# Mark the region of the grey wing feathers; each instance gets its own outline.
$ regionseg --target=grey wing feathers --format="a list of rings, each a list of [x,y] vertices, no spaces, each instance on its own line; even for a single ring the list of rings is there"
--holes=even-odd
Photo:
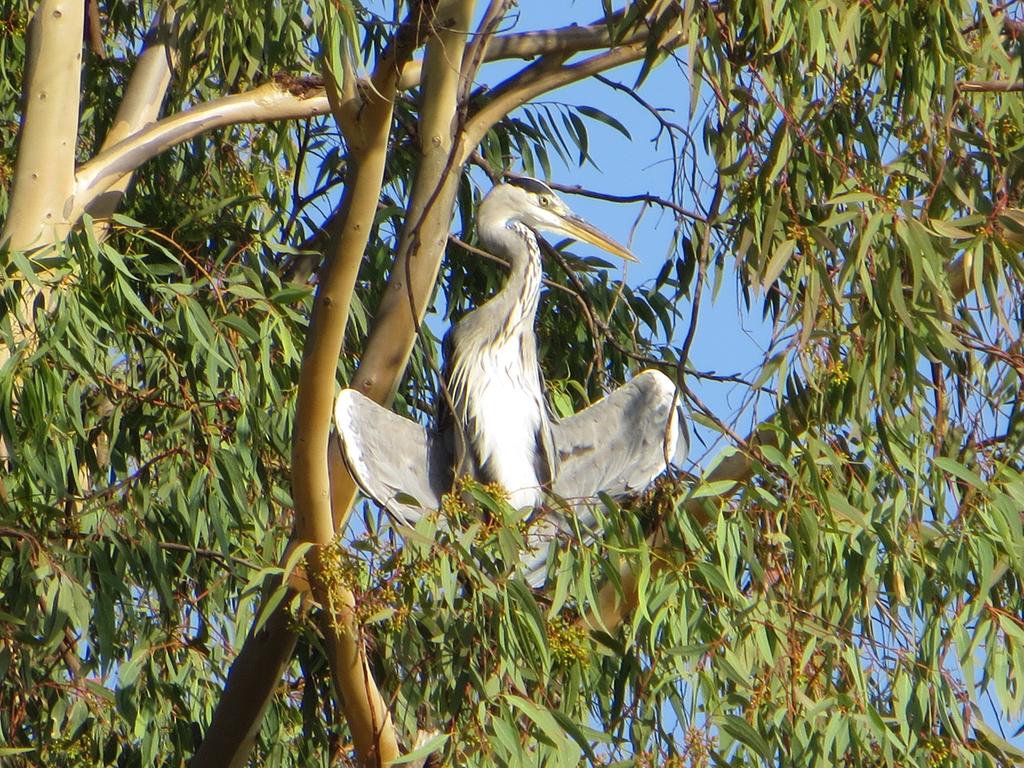
[[[335,422],[345,463],[363,493],[381,504],[402,524],[413,526],[425,510],[439,509],[442,495],[450,487],[450,461],[445,448],[435,434],[417,423],[398,415],[354,390],[346,389],[339,394],[335,404]],[[399,495],[415,498],[416,504],[410,503]]]
[[[555,495],[569,501],[592,499],[601,491],[616,497],[641,491],[666,469],[666,455],[670,466],[680,468],[688,452],[688,440],[684,419],[678,404],[673,408],[675,385],[668,377],[655,370],[646,370],[632,380],[589,408],[554,424],[554,436],[560,460],[560,471],[552,487]]]
[[[530,536],[531,549],[524,557],[524,575],[529,584],[539,588],[545,581],[550,542],[561,534],[573,535],[578,525],[587,543],[599,533],[591,506],[600,491],[616,498],[643,491],[669,466],[680,469],[688,453],[688,439],[682,409],[676,401],[674,383],[656,370],[647,370],[594,405],[570,417],[553,423],[553,433],[561,468],[553,484],[553,493],[575,508],[574,526],[566,516],[551,511],[532,528]]]

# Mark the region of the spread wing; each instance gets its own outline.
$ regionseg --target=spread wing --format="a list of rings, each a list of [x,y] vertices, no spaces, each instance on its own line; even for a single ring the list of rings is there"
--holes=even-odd
[[[401,524],[413,526],[424,511],[439,508],[442,494],[450,487],[450,459],[446,448],[433,432],[414,422],[398,415],[354,390],[344,389],[335,402],[335,422],[343,457],[348,468],[362,492],[386,508]]]
[[[553,437],[560,461],[560,470],[553,484],[554,494],[575,508],[575,523],[584,533],[584,540],[589,541],[598,535],[597,523],[587,502],[597,503],[598,492],[621,498],[642,491],[669,467],[681,468],[688,452],[688,440],[683,413],[675,397],[675,385],[668,377],[655,370],[647,370],[587,409],[553,424]],[[576,528],[556,507],[546,511],[544,519],[535,523],[530,535],[531,550],[524,558],[524,572],[528,583],[537,588],[545,582],[550,541],[561,535],[573,535]]]
[[[617,498],[641,491],[669,466],[680,468],[689,450],[684,416],[675,400],[675,385],[666,375],[654,370],[646,370],[589,408],[553,424],[555,443],[560,461],[560,471],[555,480],[553,490],[556,495],[570,502],[595,498],[600,491]]]

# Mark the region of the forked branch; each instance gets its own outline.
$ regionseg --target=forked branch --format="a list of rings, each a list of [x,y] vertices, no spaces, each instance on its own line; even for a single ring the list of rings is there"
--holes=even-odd
[[[668,50],[684,45],[686,40],[675,4],[658,4],[662,7],[654,16],[640,19],[635,26],[633,34],[624,36],[624,42],[609,50],[573,64],[565,64],[573,52],[555,51],[545,55],[498,86],[491,92],[489,100],[471,119],[466,125],[463,162],[467,159],[491,128],[513,110],[540,95],[611,69],[643,58],[652,42],[647,38],[652,30],[664,30],[657,44],[662,49]]]
[[[350,505],[355,491],[346,473],[331,479],[328,452],[337,369],[358,269],[371,232],[384,175],[396,90],[401,69],[432,29],[437,2],[416,3],[375,66],[370,88],[335,94],[334,114],[350,145],[350,171],[342,202],[342,225],[337,245],[327,258],[312,313],[300,371],[293,442],[292,471],[297,539],[317,545],[306,560],[313,594],[324,608],[327,619],[321,624],[329,651],[331,671],[351,733],[359,765],[382,765],[398,757],[399,752],[393,724],[374,681],[366,659],[355,614],[355,599],[347,587],[338,583],[330,548],[336,546],[334,520],[339,504]],[[333,463],[335,474],[342,467]]]
[[[373,88],[340,91],[343,99],[359,100],[359,104],[339,103],[339,122],[352,146],[350,173],[341,204],[341,224],[335,245],[326,257],[304,348],[296,410],[292,468],[296,539],[316,544],[307,560],[311,589],[329,617],[323,624],[333,678],[340,693],[360,765],[378,765],[399,755],[394,730],[366,664],[352,611],[355,599],[344,586],[333,582],[323,556],[335,544],[331,502],[344,495],[345,474],[332,479],[328,467],[328,442],[337,369],[355,278],[368,240],[382,184],[398,74],[422,39],[425,19],[434,11],[435,3],[418,3],[374,68]],[[287,608],[282,604],[273,612],[262,633],[249,635],[233,666],[224,693],[194,766],[239,765],[246,762],[264,710],[281,673],[279,664],[241,666],[265,655],[275,660],[289,658],[296,637],[289,628]],[[278,81],[262,87],[268,98],[283,109],[294,108],[296,99],[304,95]],[[311,101],[318,115],[330,106],[320,84]],[[248,93],[245,108],[254,109],[267,104],[254,104]],[[239,693],[250,690],[260,698],[256,701]]]

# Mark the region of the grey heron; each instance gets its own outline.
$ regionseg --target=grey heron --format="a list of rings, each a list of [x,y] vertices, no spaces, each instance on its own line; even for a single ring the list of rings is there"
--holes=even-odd
[[[545,183],[527,177],[496,185],[478,206],[477,233],[483,247],[509,261],[510,274],[497,294],[457,322],[446,338],[442,396],[435,427],[429,430],[384,408],[354,390],[343,390],[336,401],[335,420],[344,460],[361,490],[388,510],[402,524],[413,526],[425,510],[437,509],[455,477],[469,476],[507,489],[512,506],[543,510],[544,520],[532,529],[527,575],[534,585],[542,581],[548,538],[571,528],[558,506],[546,504],[550,496],[567,501],[587,517],[586,504],[603,492],[615,498],[641,491],[670,465],[680,466],[687,452],[686,431],[672,381],[658,371],[648,370],[591,407],[562,421],[553,418],[548,409],[538,360],[534,324],[540,296],[542,269],[537,231],[550,232],[585,241],[627,260],[635,260],[628,250],[574,214]]]

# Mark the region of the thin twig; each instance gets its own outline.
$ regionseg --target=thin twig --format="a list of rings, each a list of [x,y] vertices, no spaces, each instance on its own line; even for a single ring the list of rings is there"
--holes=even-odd
[[[1001,15],[1010,7],[1019,3],[1019,0],[1008,0],[1008,1],[995,6],[989,9],[989,13],[993,16]],[[1019,33],[1023,27],[1020,22],[1004,17],[1003,22],[1004,28],[1013,34]],[[966,35],[979,29],[987,22],[982,18],[968,26],[961,29],[961,34]]]
[[[467,110],[470,99],[470,92],[483,59],[486,49],[493,38],[499,24],[513,4],[514,0],[491,0],[478,27],[476,32],[464,53],[457,100],[460,110]],[[465,123],[465,113],[459,123]]]
[[[294,168],[291,193],[292,209],[288,219],[282,231],[281,242],[286,244],[290,241],[292,229],[304,205],[301,190],[301,184],[305,160],[312,134],[312,125],[308,122],[304,122],[299,130],[300,136]]]
[[[547,181],[546,184],[554,190],[610,202],[623,203],[643,203],[656,205],[673,211],[679,216],[705,223],[709,220],[701,214],[681,206],[674,202],[658,196],[647,193],[641,193],[626,195],[619,195],[602,192],[586,188],[581,185],[570,185]],[[506,171],[506,176],[514,179],[525,178],[524,175]]]
[[[685,139],[692,157],[696,160],[696,147],[691,132],[681,125],[668,120],[661,114],[661,110],[641,97],[635,89],[613,80],[601,74],[595,74],[594,79],[612,89],[622,93],[637,103],[651,115],[659,125],[659,131],[652,141],[656,144],[662,134],[667,134],[671,147],[671,157],[676,158],[682,157],[677,145],[677,132]],[[674,163],[672,171],[671,189],[676,190],[679,180],[679,165]]]
[[[1019,92],[1024,91],[1024,81],[1014,80],[991,80],[989,81],[962,81],[956,84],[957,89],[962,92]]]
[[[174,542],[158,542],[157,546],[163,550],[186,552],[201,557],[217,560],[226,565],[231,564],[239,565],[254,571],[260,569],[260,565],[249,560],[243,558],[206,548],[200,548],[185,544]]]
[[[696,328],[700,308],[710,246],[711,234],[711,227],[709,224],[705,229],[697,266],[697,279],[694,289],[690,323],[681,350],[679,360],[680,372],[688,360],[690,351],[695,338]],[[709,218],[705,221],[713,221],[717,216],[722,197],[722,188],[720,182],[716,187],[709,209]],[[680,376],[679,386],[684,386]]]

